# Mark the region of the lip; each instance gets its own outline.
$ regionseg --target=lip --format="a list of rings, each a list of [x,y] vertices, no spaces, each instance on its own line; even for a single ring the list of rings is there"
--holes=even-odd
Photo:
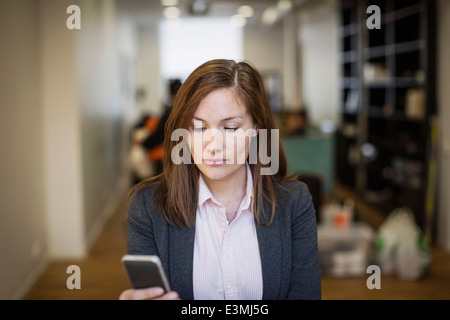
[[[227,161],[226,159],[204,159],[203,162],[208,165],[211,166],[215,167],[224,165],[228,162]]]

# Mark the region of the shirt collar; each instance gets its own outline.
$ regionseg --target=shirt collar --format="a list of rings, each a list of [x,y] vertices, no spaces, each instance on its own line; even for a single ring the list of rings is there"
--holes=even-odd
[[[242,201],[241,206],[239,210],[252,209],[253,197],[253,182],[252,175],[249,164],[246,162],[247,177],[246,186],[246,193]],[[198,203],[198,207],[200,207],[209,199],[210,199],[219,205],[222,205],[214,196],[207,185],[203,178],[202,173],[199,176],[199,186]]]

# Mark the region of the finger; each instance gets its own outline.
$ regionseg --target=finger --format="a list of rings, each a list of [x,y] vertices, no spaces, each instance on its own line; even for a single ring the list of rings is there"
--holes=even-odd
[[[153,288],[137,289],[130,289],[123,292],[120,296],[121,300],[139,300],[154,299],[159,297],[164,294],[164,290],[162,288],[158,287],[151,287]]]
[[[128,290],[126,290],[121,293],[119,297],[119,300],[131,300],[131,294],[132,290],[130,289]]]
[[[174,291],[171,291],[157,298],[156,300],[180,300],[178,293]]]

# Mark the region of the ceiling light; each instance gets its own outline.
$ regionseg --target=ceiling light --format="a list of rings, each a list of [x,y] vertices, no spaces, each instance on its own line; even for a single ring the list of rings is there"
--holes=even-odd
[[[166,7],[163,12],[163,16],[168,19],[174,19],[179,18],[179,17],[181,13],[180,9],[177,7]]]
[[[262,18],[262,22],[267,25],[272,25],[277,19],[278,15],[277,8],[273,6],[269,7],[263,12]]]
[[[253,16],[254,15],[254,11],[253,7],[252,7],[248,5],[241,5],[237,10],[238,14],[239,14],[245,18],[249,18]]]
[[[263,12],[262,19],[262,23],[270,26],[281,20],[288,12],[292,9],[293,5],[291,0],[278,0],[277,4],[269,7]]]
[[[246,24],[246,18],[239,14],[236,14],[231,17],[231,23],[233,26],[240,27],[244,27]]]
[[[198,16],[204,16],[208,13],[210,4],[209,1],[211,0],[195,0],[190,4],[189,9],[191,14]]]
[[[292,7],[292,1],[290,0],[279,0],[277,6],[280,10],[285,11],[289,11]]]
[[[177,6],[179,2],[178,0],[161,0],[161,5],[164,6]]]

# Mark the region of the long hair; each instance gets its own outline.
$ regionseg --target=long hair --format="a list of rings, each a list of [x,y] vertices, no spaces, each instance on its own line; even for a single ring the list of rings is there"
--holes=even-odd
[[[276,129],[272,112],[261,76],[256,69],[247,62],[236,62],[232,60],[218,59],[206,62],[194,70],[179,89],[175,98],[173,107],[166,124],[164,143],[163,172],[157,176],[149,178],[134,186],[128,194],[130,200],[136,191],[140,191],[156,183],[155,195],[156,207],[160,214],[172,225],[192,227],[195,222],[195,216],[198,203],[199,177],[200,173],[194,162],[175,164],[171,159],[172,150],[179,142],[171,140],[171,134],[177,129],[188,129],[200,102],[210,93],[217,89],[226,88],[232,89],[240,101],[244,105],[251,116],[257,128],[267,130],[267,149],[272,157],[271,135],[272,129]],[[268,166],[261,163],[259,157],[256,161],[249,164],[253,179],[253,188],[254,192],[253,211],[258,224],[271,225],[275,214],[277,190],[274,185],[279,182],[293,178],[286,176],[287,167],[285,153],[279,140],[279,169],[277,175],[261,175],[261,168]],[[267,200],[271,206],[271,212],[264,212],[263,199]]]

